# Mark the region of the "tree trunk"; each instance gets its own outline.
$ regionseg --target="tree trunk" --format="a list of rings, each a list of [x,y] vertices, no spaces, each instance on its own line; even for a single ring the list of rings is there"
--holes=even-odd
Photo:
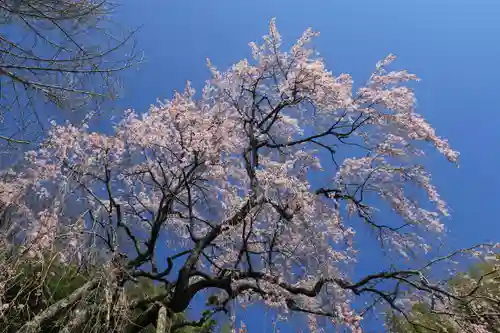
[[[168,321],[167,314],[167,310],[165,306],[161,304],[161,306],[158,313],[157,326],[156,333],[170,333],[171,323],[169,319]]]

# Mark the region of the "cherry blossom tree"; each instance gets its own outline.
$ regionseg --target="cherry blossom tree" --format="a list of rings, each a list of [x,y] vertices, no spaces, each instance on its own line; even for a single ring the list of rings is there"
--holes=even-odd
[[[434,259],[416,268],[402,260],[410,255],[426,254],[444,228],[442,221],[449,213],[424,166],[424,150],[431,146],[455,165],[459,155],[415,110],[415,96],[407,84],[418,79],[413,73],[387,70],[396,57],[391,55],[378,63],[365,85],[355,90],[349,74],[334,75],[310,46],[317,33],[308,28],[288,52],[282,51],[281,38],[273,20],[262,44],[250,43],[253,60],[242,60],[223,73],[208,61],[212,75],[197,98],[189,82],[183,93],[176,93],[172,99],[150,108],[144,115],[128,110],[110,135],[95,132],[87,126],[54,125],[44,146],[26,154],[26,164],[18,170],[5,171],[0,186],[0,199],[4,213],[4,234],[13,242],[20,242],[22,255],[33,256],[50,248],[59,252],[62,261],[107,262],[111,308],[121,288],[141,277],[156,281],[165,287],[162,294],[130,303],[130,309],[140,305],[145,310],[123,327],[123,332],[136,332],[157,321],[159,312],[168,315],[184,312],[197,294],[207,294],[207,310],[199,320],[177,325],[199,325],[218,312],[226,312],[236,305],[260,304],[285,316],[296,312],[307,317],[312,333],[324,327],[346,328],[361,333],[363,316],[368,310],[382,305],[405,315],[405,302],[416,298],[435,303],[460,298],[434,280],[429,268],[464,254],[489,253],[491,245],[477,246]],[[359,250],[355,234],[374,229],[374,237],[395,263],[354,281],[349,273],[356,264]],[[92,279],[59,307],[58,311],[71,308],[71,300],[97,286]],[[24,332],[51,318],[48,310],[27,323]],[[356,307],[356,299],[371,300],[365,308]]]

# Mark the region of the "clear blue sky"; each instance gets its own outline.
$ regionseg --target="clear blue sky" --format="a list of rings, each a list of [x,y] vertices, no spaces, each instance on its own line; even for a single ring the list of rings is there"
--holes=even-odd
[[[416,1],[390,0],[311,0],[307,1],[283,0],[254,0],[250,1],[222,0],[175,1],[169,0],[125,0],[115,19],[127,27],[143,26],[138,36],[139,48],[144,51],[146,59],[137,71],[126,73],[124,84],[125,94],[119,105],[142,111],[158,99],[170,98],[175,89],[182,90],[186,80],[191,80],[197,88],[210,76],[204,58],[209,57],[216,66],[223,69],[243,58],[250,57],[248,41],[259,41],[266,32],[270,18],[275,16],[285,44],[291,44],[309,25],[322,34],[314,43],[334,73],[349,72],[359,82],[368,77],[377,61],[389,53],[395,53],[398,57],[395,67],[407,69],[423,78],[416,88],[418,111],[461,153],[460,168],[456,169],[434,153],[429,153],[429,164],[435,184],[452,208],[452,218],[447,225],[450,232],[448,240],[451,247],[465,246],[485,240],[500,241],[500,224],[496,212],[500,197],[497,193],[499,187],[500,143],[499,114],[500,86],[500,0],[422,0]],[[250,318],[252,328],[261,331],[256,323],[262,320],[253,314]]]

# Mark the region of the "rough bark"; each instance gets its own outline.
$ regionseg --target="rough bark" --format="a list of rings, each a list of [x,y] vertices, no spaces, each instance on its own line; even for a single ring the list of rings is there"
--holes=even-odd
[[[166,307],[162,305],[159,310],[158,315],[156,333],[170,333],[170,323],[167,317],[167,311]]]

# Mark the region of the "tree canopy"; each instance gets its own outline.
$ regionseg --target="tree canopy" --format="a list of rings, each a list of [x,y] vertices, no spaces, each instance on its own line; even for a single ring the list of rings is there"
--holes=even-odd
[[[232,307],[257,304],[285,316],[304,315],[312,332],[321,326],[361,333],[363,316],[371,309],[389,308],[405,316],[409,311],[404,302],[441,302],[444,308],[465,296],[441,284],[441,277],[429,270],[464,255],[488,256],[494,248],[492,244],[481,244],[421,263],[403,259],[428,254],[444,230],[443,220],[449,215],[447,205],[440,197],[425,166],[424,148],[432,147],[455,165],[459,155],[415,110],[415,96],[409,85],[419,77],[404,70],[389,71],[396,56],[391,55],[379,62],[363,86],[355,90],[350,74],[333,74],[309,44],[318,34],[309,28],[288,51],[283,51],[281,38],[273,19],[262,44],[250,43],[253,60],[242,60],[223,72],[208,62],[212,75],[198,96],[189,82],[183,92],[141,114],[128,110],[109,135],[85,125],[54,124],[44,145],[26,154],[25,165],[3,172],[0,182],[0,202],[3,209],[5,238],[19,245],[21,256],[34,257],[46,250],[56,251],[63,262],[76,262],[98,268],[104,278],[93,277],[65,298],[51,305],[26,322],[18,332],[28,332],[46,323],[53,323],[61,312],[78,317],[73,305],[95,294],[101,282],[106,284],[101,308],[105,327],[121,332],[134,333],[158,322],[163,316],[171,318],[186,311],[198,295],[205,299],[205,310],[197,320],[172,324],[171,331],[186,326],[203,326],[219,313],[231,313]],[[359,257],[356,234],[369,230],[393,262],[355,280],[349,273]],[[126,301],[125,286],[143,279],[161,286],[161,290],[138,301]]]

